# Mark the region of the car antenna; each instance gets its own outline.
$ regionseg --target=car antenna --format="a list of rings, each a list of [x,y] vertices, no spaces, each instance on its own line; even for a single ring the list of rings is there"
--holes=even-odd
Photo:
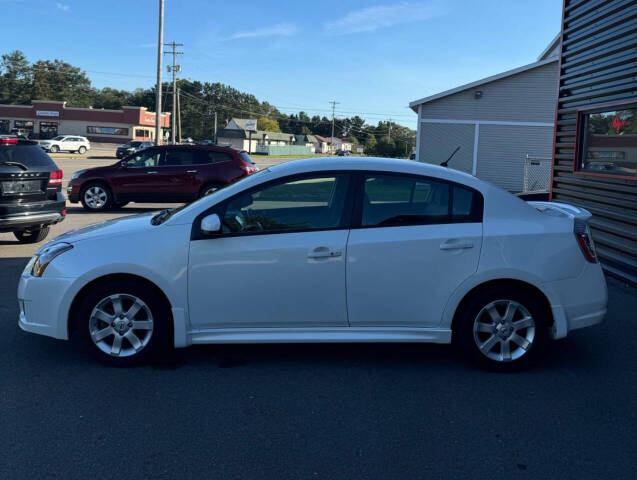
[[[449,157],[448,159],[441,163],[440,162],[440,166],[447,167],[449,162],[453,157],[460,149],[460,146],[458,146]]]

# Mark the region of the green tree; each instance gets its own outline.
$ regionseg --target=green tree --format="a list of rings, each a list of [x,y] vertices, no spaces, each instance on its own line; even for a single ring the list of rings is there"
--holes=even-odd
[[[380,156],[387,157],[394,157],[395,155],[396,146],[394,140],[390,139],[386,136],[381,138],[378,142],[376,146],[375,153]]]
[[[274,132],[281,132],[279,124],[276,120],[265,117],[262,117],[257,120],[257,129],[260,130]]]
[[[365,142],[365,152],[370,155],[372,155],[376,153],[377,142],[376,138],[373,134],[369,134]]]
[[[33,72],[33,95],[35,99],[65,101],[71,106],[82,107],[86,107],[91,106],[94,91],[91,87],[91,82],[82,70],[67,63],[61,60],[56,59],[53,61],[46,60],[44,61],[40,60],[33,64],[32,68]]]
[[[16,50],[7,54],[2,55],[0,63],[0,103],[7,104],[29,104],[32,98],[32,70],[30,65],[24,54],[20,51]]]

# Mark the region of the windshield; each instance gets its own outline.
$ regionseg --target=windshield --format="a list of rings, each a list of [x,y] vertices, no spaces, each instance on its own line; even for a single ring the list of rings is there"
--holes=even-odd
[[[242,160],[251,164],[254,164],[254,162],[251,158],[247,152],[242,151],[240,154],[239,154]]]
[[[126,145],[133,147],[138,147],[142,145],[142,142],[140,141],[132,141],[134,142],[130,142]]]

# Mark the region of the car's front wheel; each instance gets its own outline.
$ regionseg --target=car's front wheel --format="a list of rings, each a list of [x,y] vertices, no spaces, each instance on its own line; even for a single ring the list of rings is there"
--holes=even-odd
[[[115,366],[127,366],[143,363],[169,348],[171,340],[170,316],[168,308],[154,289],[150,286],[132,279],[113,279],[97,285],[82,299],[76,320],[77,330],[81,338],[99,360]]]
[[[513,371],[527,368],[540,358],[548,339],[548,327],[550,319],[543,302],[539,296],[530,290],[501,286],[484,289],[471,297],[460,312],[454,330],[465,352],[470,354],[480,365],[488,369],[500,371]]]
[[[59,147],[56,145],[52,145],[49,150],[51,153],[55,153],[59,152]]]
[[[50,227],[48,226],[41,226],[43,227],[32,228],[14,232],[14,235],[19,242],[24,244],[37,243],[45,239],[49,233]]]
[[[111,193],[108,187],[100,183],[94,183],[86,186],[82,189],[80,197],[81,202],[84,208],[91,211],[102,211],[108,209],[112,202]]]

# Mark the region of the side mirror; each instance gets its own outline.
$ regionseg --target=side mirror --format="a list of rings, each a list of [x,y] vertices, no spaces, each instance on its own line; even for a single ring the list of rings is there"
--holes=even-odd
[[[209,235],[219,233],[221,230],[221,222],[219,216],[216,214],[212,214],[205,217],[201,220],[201,228],[200,226],[201,232],[205,235]]]

